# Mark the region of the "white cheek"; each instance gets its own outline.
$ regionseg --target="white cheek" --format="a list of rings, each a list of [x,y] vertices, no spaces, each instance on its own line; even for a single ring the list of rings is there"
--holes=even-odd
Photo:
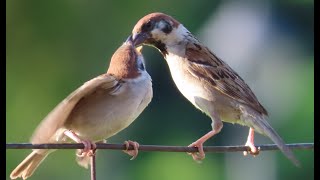
[[[162,40],[163,42],[166,38],[166,35],[159,29],[155,29],[151,31],[152,37],[157,40]]]
[[[152,31],[151,32],[152,36],[155,40],[159,40],[168,46],[174,46],[181,43],[183,41],[184,41],[186,36],[188,35],[189,31],[181,24],[177,27],[179,28],[175,28],[168,34],[166,34],[163,32],[158,28],[156,28]]]

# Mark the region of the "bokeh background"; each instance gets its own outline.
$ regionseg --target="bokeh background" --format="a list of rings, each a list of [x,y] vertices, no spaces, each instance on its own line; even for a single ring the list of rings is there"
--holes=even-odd
[[[313,19],[314,5],[313,0],[295,0],[291,1],[279,0],[230,0],[222,1],[200,0],[173,0],[151,1],[147,0],[125,1],[97,0],[93,1],[83,0],[56,0],[52,1],[30,0],[6,0],[6,142],[27,142],[38,124],[54,107],[70,93],[86,81],[106,71],[112,54],[128,36],[136,22],[147,13],[158,11],[172,15],[182,23],[205,44],[243,77],[269,112],[271,124],[287,143],[314,142],[314,23]],[[244,179],[248,180],[303,179],[314,179],[314,151],[293,151],[302,164],[302,168],[297,168],[279,151],[262,152],[258,157],[243,157],[241,153],[207,153],[206,159],[200,164],[195,162],[186,153],[140,152],[136,160],[130,161],[129,156],[119,151],[98,151],[97,164],[97,179],[123,180],[130,179],[136,180],[145,179],[161,180],[166,179],[217,179],[222,180]],[[151,103],[137,120],[126,129],[107,141],[111,143],[120,143],[128,139],[137,141],[141,144],[173,145],[188,145],[200,137],[211,129],[211,119],[194,108],[177,90],[172,80],[166,63],[158,51],[150,47],[145,47],[143,51],[146,61],[147,69],[153,80],[154,96]],[[66,179],[89,180],[90,171],[79,167],[75,161],[74,150],[59,150],[47,157],[35,173],[31,179]],[[225,123],[222,131],[204,145],[241,145],[245,143],[249,128]],[[6,150],[6,180],[12,169],[26,157],[30,150]],[[256,144],[272,143],[270,139],[256,134]]]

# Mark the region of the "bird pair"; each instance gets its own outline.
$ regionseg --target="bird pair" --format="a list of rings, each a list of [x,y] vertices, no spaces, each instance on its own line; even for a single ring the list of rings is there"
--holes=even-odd
[[[144,45],[153,46],[159,50],[167,62],[173,79],[180,92],[197,108],[209,116],[212,121],[212,130],[188,146],[198,148],[198,153],[191,153],[194,160],[201,160],[205,158],[205,154],[203,150],[203,143],[216,134],[220,132],[223,126],[222,121],[244,125],[250,127],[248,138],[246,144],[251,149],[249,153],[255,155],[259,153],[254,144],[254,130],[269,137],[279,148],[295,165],[299,165],[299,161],[295,158],[293,153],[266,120],[268,113],[245,82],[235,71],[200,42],[180,23],[170,16],[162,13],[151,13],[140,19],[134,27],[131,35],[127,40],[113,55],[107,72],[85,83],[66,98],[43,120],[34,133],[31,139],[31,143],[56,143],[63,142],[67,137],[76,142],[85,144],[85,148],[78,153],[78,163],[84,167],[88,166],[89,162],[87,156],[94,155],[95,143],[110,137],[127,127],[137,118],[150,102],[153,95],[151,78],[146,70],[143,57],[139,46]],[[54,151],[43,149],[34,151],[12,171],[10,176],[13,180],[21,176],[24,180],[29,177],[47,155]],[[138,143],[127,140],[126,146],[133,145],[136,150],[125,151],[134,157],[137,155]],[[244,152],[245,156],[249,152]]]

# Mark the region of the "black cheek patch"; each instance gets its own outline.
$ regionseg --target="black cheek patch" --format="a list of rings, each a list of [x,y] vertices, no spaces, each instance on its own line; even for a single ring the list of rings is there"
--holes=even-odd
[[[165,34],[169,34],[172,30],[172,26],[170,24],[166,24],[166,25],[162,30]]]
[[[147,43],[154,46],[161,51],[162,55],[165,56],[168,54],[167,49],[165,44],[160,41],[151,40],[150,39]]]

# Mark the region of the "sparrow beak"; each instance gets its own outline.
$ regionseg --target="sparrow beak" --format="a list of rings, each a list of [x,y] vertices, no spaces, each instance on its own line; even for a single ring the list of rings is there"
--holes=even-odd
[[[150,38],[151,38],[150,33],[135,33],[137,34],[133,34],[132,38],[133,44],[134,46],[138,46],[142,44],[147,40]]]
[[[124,43],[127,44],[129,44],[134,47],[133,44],[132,35],[130,35]],[[136,52],[139,52],[141,55],[142,50],[142,46],[138,46],[134,48],[138,51]]]
[[[132,44],[133,43],[132,39],[132,35],[130,35],[125,42],[126,43]]]

